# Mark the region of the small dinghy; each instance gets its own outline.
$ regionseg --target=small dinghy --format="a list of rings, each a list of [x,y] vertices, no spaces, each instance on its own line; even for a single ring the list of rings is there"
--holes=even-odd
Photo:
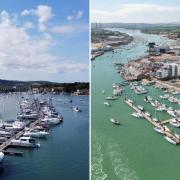
[[[113,118],[110,119],[110,120],[113,124],[120,125],[120,123],[117,119]]]

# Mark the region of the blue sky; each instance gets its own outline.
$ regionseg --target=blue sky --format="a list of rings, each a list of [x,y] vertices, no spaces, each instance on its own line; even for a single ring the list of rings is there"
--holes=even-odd
[[[88,37],[89,9],[89,3],[85,0],[33,0],[29,1],[21,0],[7,0],[0,3],[0,33],[4,35],[0,39],[0,79],[31,80],[45,80],[61,82],[88,81],[88,56],[89,52],[88,48],[89,42]]]
[[[92,0],[91,3],[91,7],[92,11],[91,20],[93,22],[133,22],[140,22],[144,23],[148,22],[153,23],[163,23],[176,22],[180,23],[180,1],[178,0],[146,0],[147,1],[141,0],[107,0],[105,1],[101,0],[95,1],[97,0]]]

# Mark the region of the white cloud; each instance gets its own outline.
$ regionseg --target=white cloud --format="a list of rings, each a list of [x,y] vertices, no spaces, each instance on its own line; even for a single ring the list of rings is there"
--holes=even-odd
[[[114,11],[102,10],[96,9],[92,10],[92,13],[91,18],[93,22],[132,22],[137,23],[135,22],[146,23],[153,23],[172,22],[180,22],[180,6],[166,6],[155,4],[123,4],[118,8]]]
[[[38,17],[38,23],[40,24],[38,24],[40,32],[41,31],[45,31],[46,29],[46,22],[50,19],[51,19],[53,15],[52,10],[53,9],[49,6],[45,5],[39,5],[35,8],[37,9],[32,9],[28,10],[26,9],[21,12],[21,15],[24,16],[30,15],[34,15]]]
[[[74,15],[71,15],[67,16],[67,20],[69,20],[80,19],[82,17],[83,13],[83,12],[79,10],[80,11],[74,12]]]
[[[33,24],[31,23],[33,22],[28,21],[24,23],[23,27],[27,29],[29,29],[34,28]]]
[[[10,71],[15,69],[18,71],[26,71],[28,72],[33,70],[34,71],[50,73],[65,73],[78,72],[87,69],[87,65],[79,63],[72,63],[72,61],[67,61],[67,59],[62,57],[56,56],[51,53],[51,49],[55,41],[53,36],[47,33],[43,33],[37,37],[33,37],[28,34],[26,30],[28,30],[24,26],[20,27],[13,23],[10,18],[8,13],[5,11],[0,12],[0,35],[1,33],[0,40],[0,68],[6,71]],[[27,22],[29,28],[31,26],[31,22]]]
[[[70,24],[68,25],[61,25],[52,27],[51,31],[52,33],[63,34],[75,34],[88,31],[88,26],[89,28],[88,24],[76,24],[78,25],[72,24],[74,25]]]

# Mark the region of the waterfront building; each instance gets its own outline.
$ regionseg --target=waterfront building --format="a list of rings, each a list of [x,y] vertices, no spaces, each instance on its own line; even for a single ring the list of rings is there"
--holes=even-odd
[[[180,77],[180,63],[178,62],[167,62],[166,64],[165,62],[161,68],[157,70],[156,75],[157,78],[162,79],[168,79]]]

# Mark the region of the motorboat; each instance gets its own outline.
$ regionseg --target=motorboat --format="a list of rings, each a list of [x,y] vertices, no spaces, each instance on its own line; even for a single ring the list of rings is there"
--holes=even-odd
[[[144,116],[140,113],[135,112],[131,114],[133,116],[137,118],[140,118]]]
[[[104,99],[109,100],[115,100],[119,98],[115,96],[114,96],[109,96]]]
[[[158,119],[156,118],[152,118],[153,121],[158,122]]]
[[[0,152],[0,166],[2,164],[4,157],[4,153],[2,152]]]
[[[112,105],[108,102],[104,102],[104,105],[109,106],[110,106]]]
[[[171,110],[167,110],[167,113],[172,116],[175,117],[176,117],[176,116],[175,112]]]
[[[46,124],[47,125],[56,125],[60,123],[62,121],[58,118],[55,118],[46,116],[40,121]]]
[[[175,135],[174,133],[175,137],[179,139],[180,141],[180,134],[175,133]]]
[[[33,120],[38,118],[38,114],[35,112],[31,112],[33,113],[20,113],[18,116],[19,119],[33,119]]]
[[[113,118],[110,119],[110,120],[113,124],[120,125],[120,123],[117,119]]]
[[[23,129],[26,125],[26,123],[24,122],[16,121],[11,124],[12,125],[5,126],[5,130],[12,131],[19,131]]]
[[[169,142],[175,145],[177,144],[175,140],[174,139],[167,136],[164,136],[165,139]]]
[[[138,105],[138,107],[137,105],[138,109],[140,109],[142,112],[144,109],[142,106]]]
[[[82,112],[82,110],[77,107],[75,107],[72,109],[76,112]]]
[[[28,137],[29,136],[35,138],[42,138],[47,136],[48,134],[49,136],[49,133],[45,131],[41,131],[37,129],[33,129],[33,130],[26,131],[23,136],[27,136]]]
[[[30,137],[26,137],[22,136],[24,137],[20,137],[18,140],[14,139],[11,140],[12,145],[16,146],[27,147],[31,148],[40,147],[40,144],[36,142],[36,140]]]
[[[164,134],[164,132],[162,127],[155,127],[154,130],[159,133]]]
[[[175,119],[173,119],[169,122],[172,126],[176,127],[180,127],[180,123]]]
[[[146,114],[148,117],[152,117],[151,116],[149,112],[145,112],[145,116]]]
[[[132,104],[133,102],[133,100],[129,99],[127,99],[128,102]]]

